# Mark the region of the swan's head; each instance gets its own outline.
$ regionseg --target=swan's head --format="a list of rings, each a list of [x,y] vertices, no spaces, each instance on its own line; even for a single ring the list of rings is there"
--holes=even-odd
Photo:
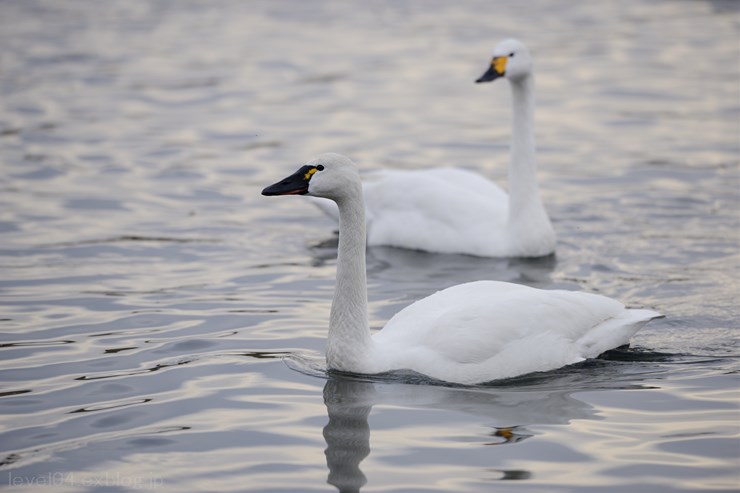
[[[519,41],[514,39],[507,39],[497,44],[494,49],[493,56],[488,69],[481,77],[476,80],[477,83],[488,82],[492,81],[500,77],[504,77],[512,81],[516,81],[521,80],[531,75],[533,66],[531,55],[525,45]]]
[[[313,159],[298,169],[295,173],[276,183],[267,187],[262,191],[262,195],[268,196],[283,195],[307,195],[327,198],[336,200],[349,195],[361,195],[361,182],[359,173],[353,162],[348,158],[342,155],[328,152]]]

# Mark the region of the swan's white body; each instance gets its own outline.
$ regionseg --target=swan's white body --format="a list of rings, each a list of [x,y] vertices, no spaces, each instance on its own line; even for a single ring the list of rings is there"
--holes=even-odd
[[[498,75],[509,79],[512,91],[513,114],[511,156],[509,167],[509,195],[493,182],[474,172],[453,168],[414,170],[379,170],[364,175],[364,195],[366,210],[368,246],[385,245],[433,252],[466,254],[487,257],[537,257],[554,253],[556,244],[555,233],[540,198],[536,176],[537,167],[533,126],[534,100],[534,84],[529,53],[524,45],[514,40],[506,40],[495,47],[493,60],[506,58],[506,71]],[[330,201],[316,200],[316,205],[333,218],[338,219],[336,207]]]
[[[329,368],[356,373],[373,374],[402,369],[412,370],[437,379],[455,383],[471,384],[553,369],[597,356],[606,350],[627,344],[632,335],[646,322],[661,315],[649,310],[628,310],[620,302],[598,295],[565,291],[547,291],[505,282],[481,281],[458,285],[438,292],[405,308],[390,320],[384,329],[374,335],[370,333],[367,310],[365,210],[359,173],[350,160],[337,154],[326,154],[312,161],[290,177],[263,190],[264,195],[305,194],[328,198],[337,202],[340,222],[337,268],[337,284],[331,310],[326,359]]]
[[[643,323],[657,315],[649,310],[628,310],[618,301],[598,295],[565,291],[547,291],[510,283],[491,281],[478,281],[451,287],[412,304],[394,316],[381,331],[372,336],[378,350],[371,358],[386,367],[409,367],[421,373],[441,380],[463,383],[475,383],[510,377],[538,371],[546,371],[596,357],[606,351],[626,344]]]

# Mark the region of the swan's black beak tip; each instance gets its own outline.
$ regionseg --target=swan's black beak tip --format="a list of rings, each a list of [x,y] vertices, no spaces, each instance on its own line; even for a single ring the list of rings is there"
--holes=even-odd
[[[494,80],[502,76],[504,74],[499,73],[492,65],[485,73],[475,80],[475,83],[480,83],[489,82]]]
[[[264,196],[297,195],[304,195],[308,193],[309,181],[312,174],[308,171],[313,168],[309,166],[303,166],[298,171],[282,180],[263,189],[261,194]]]

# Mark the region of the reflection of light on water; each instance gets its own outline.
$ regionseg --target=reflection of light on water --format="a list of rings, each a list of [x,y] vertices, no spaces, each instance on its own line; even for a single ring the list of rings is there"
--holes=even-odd
[[[589,392],[583,396],[598,407],[602,420],[575,420],[569,428],[569,439],[579,442],[579,449],[593,459],[581,470],[592,477],[617,478],[626,476],[645,477],[658,475],[673,478],[685,487],[700,490],[711,487],[723,488],[728,486],[728,478],[722,471],[715,478],[713,471],[719,472],[717,458],[730,456],[737,451],[738,430],[728,433],[726,427],[731,415],[737,415],[737,389],[718,390],[714,388],[702,388],[696,379],[687,378],[677,382],[666,380],[662,389],[642,390],[634,396],[630,390],[619,392]],[[571,485],[574,477],[566,470],[544,459],[538,466],[538,471],[552,479],[554,484]],[[673,399],[666,387],[693,387],[691,400]],[[689,472],[692,467],[706,471],[706,476],[699,477]],[[546,426],[542,431],[549,432]]]
[[[471,259],[380,249],[368,252],[372,325],[380,326],[402,306],[449,285],[480,277],[598,292],[669,315],[637,334],[637,345],[674,356],[599,360],[552,374],[532,376],[484,388],[427,390],[425,385],[395,396],[408,374],[369,382],[376,390],[361,404],[369,406],[370,454],[358,462],[373,490],[489,491],[490,480],[523,479],[518,487],[593,491],[607,483],[618,489],[736,488],[737,389],[737,261],[738,51],[734,2],[532,2],[525,13],[516,2],[424,2],[374,3],[363,10],[342,2],[246,2],[223,0],[216,5],[151,2],[0,2],[2,73],[0,88],[0,321],[3,428],[0,432],[0,463],[20,478],[44,477],[56,467],[76,478],[163,478],[162,491],[255,491],[324,488],[327,408],[320,395],[326,368],[304,364],[299,374],[275,359],[278,352],[321,354],[334,281],[335,245],[310,246],[331,237],[333,225],[306,203],[263,201],[258,191],[303,158],[325,151],[345,152],[365,168],[460,166],[483,173],[505,186],[509,136],[509,92],[505,86],[482,88],[473,84],[497,39],[513,35],[526,41],[536,57],[538,100],[536,119],[541,191],[559,237],[557,257],[541,263]],[[547,404],[563,423],[543,421]]]

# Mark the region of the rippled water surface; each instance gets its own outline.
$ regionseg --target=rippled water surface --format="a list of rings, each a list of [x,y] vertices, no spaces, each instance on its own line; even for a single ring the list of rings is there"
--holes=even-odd
[[[572,491],[593,492],[734,491],[740,487],[738,316],[740,216],[740,15],[733,1],[516,2],[464,1],[94,1],[8,0],[0,3],[0,479],[7,491],[344,491],[405,492]],[[542,192],[559,237],[557,257],[530,261],[485,259],[374,248],[368,254],[371,325],[378,328],[401,307],[448,285],[482,278],[601,293],[666,314],[636,335],[634,346],[573,367],[474,388],[421,385],[409,375],[378,381],[324,373],[321,362],[334,283],[336,244],[332,223],[301,198],[264,199],[258,192],[320,151],[346,153],[364,168],[457,165],[505,182],[511,117],[506,83],[475,85],[496,41],[511,35],[526,41],[536,58],[538,105],[536,118]]]

